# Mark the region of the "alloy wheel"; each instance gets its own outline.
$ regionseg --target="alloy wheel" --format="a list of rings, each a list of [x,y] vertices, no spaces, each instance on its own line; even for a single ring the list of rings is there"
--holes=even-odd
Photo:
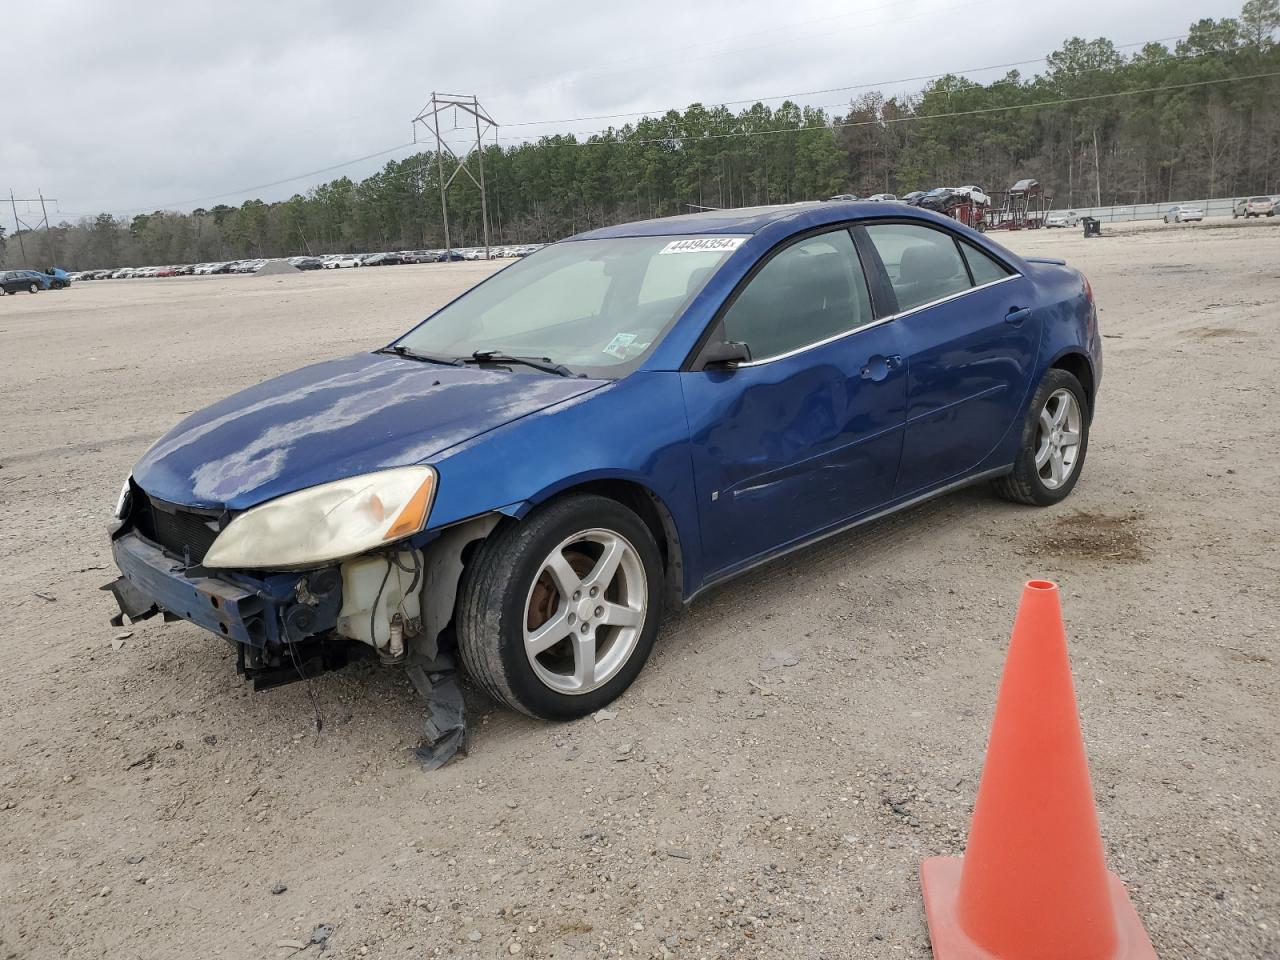
[[[1035,466],[1041,481],[1047,489],[1056,490],[1070,479],[1076,468],[1081,448],[1082,411],[1075,394],[1068,389],[1060,388],[1051,393],[1041,411],[1037,428]]]
[[[574,695],[587,693],[606,684],[629,660],[643,629],[648,608],[647,582],[641,557],[630,541],[613,531],[598,528],[581,531],[565,539],[543,559],[525,602],[524,645],[526,656],[539,680],[553,691]]]

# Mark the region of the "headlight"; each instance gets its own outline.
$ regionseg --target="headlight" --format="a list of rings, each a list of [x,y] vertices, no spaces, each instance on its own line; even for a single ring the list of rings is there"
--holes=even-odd
[[[120,491],[113,513],[113,517],[118,520],[124,520],[129,510],[131,490],[130,489],[130,479],[126,478]]]
[[[218,536],[204,557],[203,566],[221,568],[279,568],[312,566],[362,553],[419,532],[426,524],[436,489],[436,471],[429,466],[412,466],[358,476],[309,488],[257,506],[236,517]]]

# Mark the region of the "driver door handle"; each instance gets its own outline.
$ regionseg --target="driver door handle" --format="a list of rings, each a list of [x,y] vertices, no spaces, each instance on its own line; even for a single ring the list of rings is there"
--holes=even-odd
[[[860,370],[860,375],[862,379],[878,382],[883,380],[887,377],[889,372],[898,369],[902,364],[902,355],[893,355],[887,356],[873,355]]]

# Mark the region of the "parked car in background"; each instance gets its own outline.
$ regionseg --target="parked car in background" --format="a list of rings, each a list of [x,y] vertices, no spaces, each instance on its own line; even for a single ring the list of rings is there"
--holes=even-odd
[[[47,270],[43,271],[44,275],[49,278],[50,289],[65,289],[70,287],[72,280],[70,274],[63,270],[55,266],[50,266]]]
[[[1065,211],[1052,211],[1045,217],[1045,228],[1064,228],[1077,226],[1080,222],[1080,216],[1075,210],[1069,210]]]
[[[1165,223],[1179,223],[1203,220],[1204,214],[1203,208],[1195,205],[1184,204],[1171,207],[1163,217]]]
[[[0,273],[0,293],[11,294],[22,292],[37,293],[47,288],[37,278],[33,276],[31,271],[19,270]]]
[[[396,265],[401,264],[405,261],[400,254],[395,252],[385,252],[368,255],[362,259],[361,266],[375,266]]]
[[[838,194],[829,198],[830,201],[856,201],[858,197],[852,194]]]
[[[361,256],[346,254],[348,255],[335,255],[326,259],[322,266],[326,269],[331,269],[352,268],[361,266]]]
[[[888,193],[878,193],[872,195],[867,198],[869,201],[880,202],[891,202],[899,200],[894,194]]]
[[[952,189],[953,193],[966,197],[972,202],[977,204],[990,205],[990,196],[981,188],[975,185],[966,185]]]
[[[322,258],[311,256],[290,257],[289,261],[296,269],[303,270],[317,270],[323,268],[323,262]]]
[[[16,272],[28,277],[37,283],[41,290],[49,290],[53,288],[53,278],[43,272],[35,270],[25,269]]]
[[[1268,196],[1256,196],[1248,198],[1236,200],[1233,205],[1233,218],[1238,218],[1242,216],[1246,218],[1265,216],[1269,217],[1274,215],[1276,207],[1274,199]]]
[[[966,198],[950,187],[939,187],[929,191],[916,203],[920,207],[942,213],[947,213],[964,202]]]
[[[665,606],[691,603],[703,590],[807,544],[962,486],[988,480],[1007,500],[1045,507],[1065,500],[1082,474],[1102,360],[1097,314],[1088,280],[1059,260],[1025,259],[952,220],[921,210],[869,202],[720,211],[606,227],[546,247],[473,287],[382,349],[318,363],[255,386],[187,417],[142,455],[121,489],[110,549],[121,576],[110,585],[123,616],[186,619],[236,646],[242,673],[271,681],[302,678],[333,664],[324,651],[358,644],[390,664],[434,656],[439,642],[454,644],[476,684],[498,701],[536,717],[567,720],[599,710],[632,684],[650,654]]]

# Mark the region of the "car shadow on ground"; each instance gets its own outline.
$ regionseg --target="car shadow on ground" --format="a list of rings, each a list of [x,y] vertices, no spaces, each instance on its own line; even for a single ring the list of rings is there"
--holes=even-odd
[[[986,483],[980,483],[824,538],[707,589],[679,615],[667,617],[660,630],[652,656],[634,685],[611,706],[621,710],[659,695],[668,671],[682,671],[681,664],[694,648],[707,642],[707,630],[731,617],[737,622],[757,622],[773,614],[781,605],[801,603],[810,591],[816,599],[826,599],[824,585],[863,565],[863,561],[874,555],[878,562],[892,562],[894,555],[914,548],[917,539],[935,532],[939,521],[985,525],[989,517],[1028,509],[998,500]],[[469,724],[468,735],[472,751],[490,748],[507,739],[520,740],[525,747],[546,732],[548,722],[528,717],[496,703],[464,679]]]

